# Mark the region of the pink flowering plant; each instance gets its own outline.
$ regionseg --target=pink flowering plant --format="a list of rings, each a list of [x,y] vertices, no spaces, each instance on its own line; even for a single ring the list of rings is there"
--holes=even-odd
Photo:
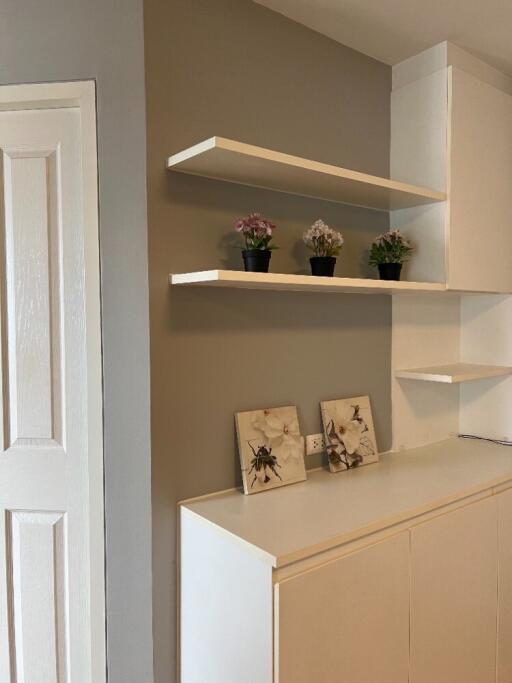
[[[413,248],[408,240],[401,234],[399,230],[395,229],[381,235],[374,240],[371,247],[369,257],[369,265],[374,266],[387,263],[400,264],[406,261],[413,250]]]
[[[317,257],[333,257],[338,255],[344,242],[344,239],[341,233],[329,227],[323,220],[319,219],[313,223],[309,229],[304,232],[303,240],[307,247],[311,249]]]
[[[277,246],[270,244],[273,236],[273,232],[276,226],[270,221],[261,217],[259,213],[251,213],[247,218],[240,219],[235,222],[235,230],[242,235],[245,243],[246,250],[268,250],[277,249]]]

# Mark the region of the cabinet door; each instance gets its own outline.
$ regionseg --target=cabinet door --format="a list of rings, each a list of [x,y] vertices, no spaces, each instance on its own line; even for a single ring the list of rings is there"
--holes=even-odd
[[[408,683],[409,613],[409,536],[406,531],[392,538],[279,583],[276,587],[275,634],[276,638],[276,683]]]
[[[498,650],[497,683],[512,683],[512,489],[497,496],[498,504],[499,581],[498,594]]]
[[[453,67],[451,76],[450,168],[449,195],[448,284],[451,289],[512,292],[512,272],[509,255],[512,248],[512,204],[510,200],[510,189],[512,185],[512,96]]]
[[[494,497],[439,517],[432,521],[415,527],[411,533],[411,683],[494,683],[496,672],[497,567],[497,503]]]

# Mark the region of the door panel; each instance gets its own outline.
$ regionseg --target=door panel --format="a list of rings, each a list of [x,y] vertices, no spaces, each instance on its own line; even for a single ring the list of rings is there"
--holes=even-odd
[[[500,292],[512,292],[512,273],[508,256],[512,247],[512,205],[510,201],[510,188],[512,180],[512,96],[452,66],[451,71],[451,114],[449,124],[450,153],[448,259],[448,288],[458,290]]]
[[[62,156],[59,148],[51,150],[25,149],[3,150],[4,201],[5,294],[4,307],[6,320],[5,333],[8,360],[6,369],[8,392],[5,398],[5,447],[30,443],[46,446],[62,439],[61,410],[61,359],[62,329],[60,315],[61,281],[61,254],[59,249],[62,239],[58,210],[61,200],[57,175],[57,166]]]
[[[498,646],[497,683],[512,683],[512,489],[497,496],[498,506],[498,532],[499,554],[499,578],[498,601]]]
[[[63,513],[49,513],[16,512],[8,514],[7,562],[11,580],[11,605],[12,621],[16,646],[16,659],[15,663],[17,680],[54,683],[66,680],[66,657],[69,650],[66,629],[65,551],[65,526]],[[46,657],[41,657],[42,652],[48,653]]]
[[[497,576],[497,503],[493,497],[444,515],[411,530],[411,683],[494,683],[496,662]]]
[[[92,680],[91,625],[91,559],[89,519],[99,511],[91,508],[92,495],[97,506],[102,495],[89,489],[89,461],[101,457],[101,452],[90,451],[88,374],[86,266],[84,248],[84,205],[82,167],[81,110],[77,107],[0,112],[0,286],[1,320],[0,387],[2,400],[0,474],[0,683],[97,683]],[[87,302],[93,311],[100,301]]]
[[[409,647],[409,534],[405,532],[390,539],[279,583],[276,588],[276,680],[280,683],[408,683]]]

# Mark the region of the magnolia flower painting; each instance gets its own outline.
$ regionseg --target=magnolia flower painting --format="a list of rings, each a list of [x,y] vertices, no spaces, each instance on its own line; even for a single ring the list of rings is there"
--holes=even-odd
[[[236,413],[236,422],[244,489],[245,494],[249,494],[305,480],[306,476],[304,461],[304,440],[300,432],[296,406],[288,406]]]
[[[379,461],[369,397],[364,396],[354,398],[325,401],[321,403],[321,408],[327,454],[331,471],[336,472]]]

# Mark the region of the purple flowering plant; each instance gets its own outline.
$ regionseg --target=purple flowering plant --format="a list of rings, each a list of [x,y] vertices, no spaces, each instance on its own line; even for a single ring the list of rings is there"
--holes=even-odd
[[[245,243],[246,250],[268,250],[277,249],[277,246],[270,244],[273,236],[273,231],[276,226],[269,220],[261,217],[259,213],[253,213],[245,218],[239,219],[235,222],[235,230],[242,235]]]

